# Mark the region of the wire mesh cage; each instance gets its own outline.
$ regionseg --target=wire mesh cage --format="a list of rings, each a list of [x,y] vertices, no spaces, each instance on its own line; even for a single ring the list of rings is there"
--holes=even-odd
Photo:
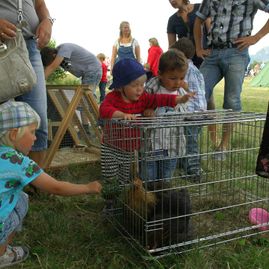
[[[252,208],[268,208],[268,199],[269,183],[263,178],[257,177],[255,173],[256,161],[261,139],[265,118],[265,114],[221,110],[196,113],[175,114],[163,117],[151,118],[138,118],[132,121],[116,120],[106,120],[103,125],[103,143],[101,147],[101,161],[103,177],[108,184],[106,215],[116,228],[129,239],[133,246],[157,257],[173,253],[181,253],[197,248],[212,246],[261,233],[267,232],[268,220],[264,223],[250,223],[248,215]],[[216,145],[223,132],[226,140],[225,148],[217,149]]]

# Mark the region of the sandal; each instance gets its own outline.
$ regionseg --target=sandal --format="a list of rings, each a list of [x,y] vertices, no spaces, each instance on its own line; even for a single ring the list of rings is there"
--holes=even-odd
[[[22,262],[27,259],[27,258],[29,254],[29,250],[27,247],[23,246],[17,246],[13,247],[9,245],[8,245],[5,253],[1,256],[0,257],[0,268],[4,268],[7,267],[12,266],[21,262]]]

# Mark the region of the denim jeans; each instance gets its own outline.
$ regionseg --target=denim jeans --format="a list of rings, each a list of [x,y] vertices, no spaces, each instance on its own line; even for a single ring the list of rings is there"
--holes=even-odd
[[[17,203],[15,207],[8,217],[4,222],[2,231],[0,231],[0,245],[5,244],[10,234],[15,231],[21,231],[22,227],[23,220],[26,215],[28,211],[28,196],[26,193],[22,192],[21,193]]]
[[[177,163],[177,159],[175,158],[169,158],[167,150],[160,150],[151,153],[152,156],[147,157],[142,160],[140,166],[140,176],[143,180],[148,181],[153,181],[159,179],[167,179],[167,180],[171,179],[176,168]]]
[[[97,100],[96,93],[96,89],[99,84],[100,81],[102,76],[102,71],[101,66],[99,71],[97,70],[94,72],[90,71],[85,73],[82,78],[82,84],[89,85],[91,86],[91,89],[94,96]]]
[[[244,78],[246,69],[249,62],[249,56],[248,49],[244,49],[243,51],[240,51],[236,48],[228,48],[226,49],[212,49],[211,54],[207,57],[206,57],[201,66],[200,70],[204,77],[205,83],[206,98],[208,102],[215,86],[223,77],[225,80],[224,96],[223,109],[232,109],[235,111],[241,111],[241,101],[240,97]]]
[[[105,96],[105,94],[107,82],[102,82],[102,80],[99,84],[100,98],[100,103],[104,100]]]
[[[188,175],[199,175],[200,173],[200,163],[199,148],[198,141],[199,135],[201,128],[198,126],[186,126],[184,129],[185,133],[186,143],[186,157],[180,159],[180,165]]]
[[[30,92],[16,98],[16,101],[22,101],[27,103],[37,112],[41,119],[40,127],[36,132],[36,136],[37,138],[32,148],[32,151],[41,151],[47,149],[48,132],[47,109],[47,96],[45,78],[44,73],[44,69],[41,58],[40,52],[37,48],[36,40],[32,39],[28,39],[30,40],[26,40],[27,50],[28,48],[29,56],[30,60],[37,76],[37,83]]]

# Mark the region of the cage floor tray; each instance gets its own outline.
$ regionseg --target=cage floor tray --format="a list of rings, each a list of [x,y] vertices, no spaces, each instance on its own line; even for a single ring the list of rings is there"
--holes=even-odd
[[[71,164],[91,163],[100,161],[100,149],[99,149],[95,147],[77,147],[73,148],[67,147],[66,148],[62,148],[57,151],[50,165],[50,168],[53,168],[67,166]]]

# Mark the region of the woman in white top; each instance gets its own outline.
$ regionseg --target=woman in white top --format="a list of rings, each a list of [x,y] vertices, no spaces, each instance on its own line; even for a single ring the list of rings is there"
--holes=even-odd
[[[136,39],[134,39],[131,35],[131,31],[129,22],[125,21],[122,21],[120,25],[120,35],[116,42],[114,43],[112,51],[111,62],[111,72],[112,72],[114,64],[118,61],[125,58],[129,58],[136,59],[139,63],[140,61],[140,47]]]

